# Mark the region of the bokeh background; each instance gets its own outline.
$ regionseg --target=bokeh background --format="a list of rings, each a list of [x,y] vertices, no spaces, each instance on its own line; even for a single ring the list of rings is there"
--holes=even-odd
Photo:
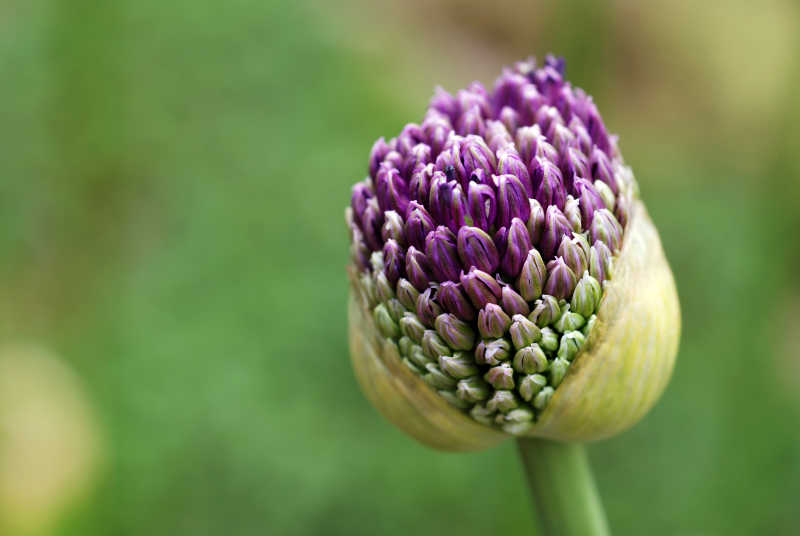
[[[216,535],[535,534],[528,496],[512,442],[482,453],[451,455],[428,451],[387,424],[364,400],[350,371],[345,336],[347,238],[342,217],[351,184],[365,175],[368,152],[375,137],[395,135],[408,121],[419,121],[435,84],[454,90],[475,79],[489,84],[505,63],[551,51],[566,57],[568,78],[592,93],[638,179],[676,275],[683,311],[683,338],[673,381],[657,407],[633,430],[588,448],[615,534],[797,534],[800,530],[800,147],[800,5],[787,1],[556,2],[370,1],[313,2],[113,0],[4,0],[0,8],[0,533],[75,535]]]

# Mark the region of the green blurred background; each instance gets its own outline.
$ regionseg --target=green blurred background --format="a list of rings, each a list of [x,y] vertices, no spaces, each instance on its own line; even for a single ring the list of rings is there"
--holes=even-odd
[[[796,273],[800,261],[800,5],[793,2],[585,2],[345,1],[341,2],[5,0],[0,3],[0,349],[6,406],[0,413],[0,534],[117,535],[216,535],[535,534],[528,496],[512,442],[482,453],[450,455],[427,450],[391,427],[363,399],[350,370],[345,335],[347,237],[342,219],[351,184],[365,176],[368,152],[375,137],[396,135],[406,122],[419,121],[435,84],[454,90],[475,79],[489,84],[505,63],[551,51],[566,56],[568,77],[593,95],[637,177],[675,273],[682,303],[683,335],[674,379],[657,407],[633,430],[588,448],[615,534],[797,534],[800,530],[800,286]],[[25,368],[30,348],[38,348],[48,366]]]

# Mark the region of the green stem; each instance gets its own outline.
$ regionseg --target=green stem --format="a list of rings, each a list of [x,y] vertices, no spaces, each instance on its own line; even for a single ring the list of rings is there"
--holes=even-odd
[[[560,535],[565,536],[609,536],[609,531],[605,515],[590,468],[585,448],[580,443],[564,443],[541,439],[521,438],[517,442],[544,536]]]

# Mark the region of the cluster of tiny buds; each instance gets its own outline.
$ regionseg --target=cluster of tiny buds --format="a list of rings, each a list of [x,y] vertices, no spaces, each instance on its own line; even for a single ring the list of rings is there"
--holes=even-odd
[[[564,80],[564,61],[549,56],[539,69],[531,59],[505,71],[489,93],[478,82],[454,95],[438,90],[421,125],[408,124],[396,139],[375,142],[369,161],[369,177],[355,186],[348,212],[352,263],[360,274],[358,289],[382,336],[395,344],[400,359],[451,403],[482,423],[498,426],[511,433],[524,433],[546,405],[590,331],[603,293],[603,283],[611,277],[614,255],[621,249],[635,184],[590,97]]]

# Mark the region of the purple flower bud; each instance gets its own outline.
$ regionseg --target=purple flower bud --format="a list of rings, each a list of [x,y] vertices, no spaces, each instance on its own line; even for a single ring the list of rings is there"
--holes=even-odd
[[[575,181],[575,189],[576,193],[579,197],[579,202],[584,226],[589,228],[593,222],[595,211],[606,208],[606,204],[602,197],[592,184],[587,179],[577,178]]]
[[[563,211],[565,216],[569,222],[573,231],[579,233],[582,229],[582,221],[579,201],[572,196],[568,194]]]
[[[363,234],[359,228],[353,223],[350,227],[351,235],[351,241],[350,252],[352,260],[360,271],[365,271],[369,266],[369,250],[364,241]]]
[[[430,112],[422,124],[422,129],[434,154],[440,153],[446,142],[449,135],[452,130],[452,126],[448,117],[443,115],[431,114]]]
[[[564,236],[560,244],[557,255],[562,258],[566,264],[570,267],[574,274],[583,274],[588,267],[588,260],[583,249],[579,244],[577,240]]]
[[[421,322],[428,327],[434,327],[435,319],[443,312],[440,306],[435,300],[437,289],[434,287],[430,287],[420,294],[417,302],[416,313]]]
[[[574,133],[577,142],[577,146],[583,154],[589,154],[593,146],[591,138],[582,121],[577,116],[573,116],[570,121],[569,126],[570,130]]]
[[[561,257],[558,257],[554,260],[549,262],[547,266],[548,276],[545,286],[545,292],[553,297],[561,299],[566,299],[570,298],[577,282],[577,277]]]
[[[515,131],[518,127],[521,121],[521,117],[517,111],[510,107],[506,106],[499,112],[498,118],[504,125],[509,131]]]
[[[520,157],[526,164],[530,164],[533,159],[538,154],[538,145],[545,140],[538,125],[520,127],[516,132],[516,144]]]
[[[547,54],[545,58],[545,65],[555,70],[562,77],[564,76],[566,63],[565,58],[561,57],[554,56],[553,54]]]
[[[435,164],[435,171],[442,173],[447,180],[456,180],[461,181],[468,176],[461,160],[461,148],[459,143],[455,143],[450,147],[445,149],[437,156]]]
[[[480,169],[488,176],[495,172],[497,161],[495,155],[481,137],[470,135],[465,138],[464,144],[461,147],[461,156],[463,160],[465,173],[465,177],[471,176],[474,171]]]
[[[413,246],[410,246],[406,253],[406,273],[409,280],[416,289],[421,292],[427,288],[431,280],[431,271],[428,259],[423,253]]]
[[[490,120],[486,122],[485,136],[489,148],[496,153],[499,150],[513,145],[513,141],[506,126],[502,122]]]
[[[412,148],[404,160],[403,165],[401,168],[402,175],[408,177],[415,171],[431,162],[432,154],[431,147],[423,143],[419,143]]]
[[[461,90],[457,93],[457,99],[462,113],[471,108],[477,106],[482,116],[487,117],[491,115],[490,110],[491,108],[488,99],[488,93],[480,82],[473,82],[467,89]]]
[[[530,204],[524,187],[518,178],[512,175],[501,175],[493,177],[497,186],[497,218],[496,223],[498,227],[509,226],[513,218],[518,218],[525,222],[529,219],[530,213]]]
[[[563,209],[566,198],[566,191],[565,191],[561,172],[557,166],[550,161],[540,157],[535,157],[531,165],[532,171],[531,176],[534,187],[536,189],[535,198],[543,207],[556,206],[560,209]]]
[[[506,107],[516,109],[520,108],[522,91],[523,87],[529,84],[528,80],[524,76],[510,71],[506,71],[497,79],[492,96],[491,102],[495,110],[500,110]]]
[[[603,208],[594,212],[594,218],[590,230],[592,240],[596,242],[599,240],[606,243],[612,251],[616,252],[621,248],[622,242],[623,231],[621,226],[614,216],[608,209]]]
[[[471,219],[469,215],[469,210],[467,198],[464,194],[462,188],[459,184],[452,182],[451,200],[449,206],[449,213],[444,216],[444,222],[452,232],[456,232]]]
[[[470,182],[468,192],[468,202],[470,215],[475,226],[486,231],[490,229],[496,219],[497,209],[497,203],[494,189],[488,185],[475,182]]]
[[[588,160],[584,154],[578,149],[574,147],[567,147],[560,160],[560,168],[564,179],[565,185],[570,191],[574,191],[574,177],[584,177],[588,176],[589,170],[589,165]]]
[[[392,287],[396,286],[398,279],[404,275],[404,252],[401,246],[394,239],[390,239],[385,242],[383,249],[384,263],[384,271]]]
[[[509,315],[527,315],[530,313],[530,309],[524,298],[509,286],[507,285],[502,287],[501,300],[501,304],[504,311]]]
[[[536,112],[535,119],[536,123],[538,124],[542,132],[549,132],[553,123],[564,125],[564,122],[559,112],[555,107],[549,106],[543,106]]]
[[[484,121],[479,106],[472,106],[461,115],[459,117],[456,122],[456,131],[461,135],[483,135],[485,127]]]
[[[545,223],[543,235],[540,244],[540,251],[544,260],[549,260],[553,258],[557,248],[561,241],[562,236],[569,234],[573,231],[570,223],[561,211],[555,206],[549,206],[546,211],[545,216]]]
[[[538,244],[541,238],[544,229],[545,213],[541,205],[535,198],[530,199],[531,214],[527,223],[528,230],[532,244]]]
[[[575,142],[575,135],[564,124],[554,120],[546,131],[548,137],[553,145],[559,153],[563,154],[571,144]]]
[[[384,223],[381,230],[381,235],[384,241],[388,241],[390,239],[395,239],[400,246],[405,246],[406,242],[404,224],[402,217],[394,210],[384,212]]]
[[[516,278],[519,274],[523,264],[532,246],[530,240],[529,234],[524,222],[518,218],[513,218],[508,231],[508,235],[505,250],[501,264],[503,273],[512,278]]]
[[[362,217],[362,230],[366,244],[373,251],[381,249],[381,229],[383,222],[383,211],[379,208],[377,199],[370,198],[364,211]]]
[[[629,218],[630,208],[630,204],[631,202],[628,196],[622,195],[619,200],[616,207],[615,214],[620,225],[624,228],[626,227]]]
[[[431,268],[438,281],[450,280],[454,281],[458,280],[460,269],[456,243],[456,235],[445,226],[439,226],[426,237],[425,253],[430,263]]]
[[[383,162],[379,166],[376,172],[376,179],[379,172],[380,172],[381,167],[386,167],[387,169],[398,168],[402,165],[404,158],[399,152],[395,150],[391,150],[384,158]],[[390,147],[392,144],[396,145],[396,139],[393,139],[390,144]]]
[[[547,273],[545,265],[539,252],[533,247],[528,253],[517,281],[517,285],[523,298],[529,302],[539,297],[542,293]]]
[[[527,84],[523,89],[521,98],[522,102],[519,111],[521,115],[521,120],[523,124],[531,124],[534,122],[535,112],[537,110],[546,102],[545,98],[539,92],[535,85],[531,84]]]
[[[385,163],[378,169],[375,188],[379,206],[384,211],[391,210],[395,210],[399,213],[404,214],[409,203],[408,194],[408,188],[406,183],[402,178],[399,171],[395,168],[390,168]]]
[[[456,181],[447,179],[444,173],[436,171],[433,176],[431,182],[428,200],[428,205],[430,213],[434,220],[441,223],[447,219],[451,213],[452,191],[457,183]]]
[[[458,113],[459,109],[459,104],[455,97],[439,86],[437,86],[433,97],[431,100],[430,107],[448,116],[452,121]]]
[[[612,165],[605,152],[594,146],[591,152],[589,163],[591,174],[593,179],[602,181],[611,188],[615,195],[619,194],[619,189],[614,174]]]
[[[596,107],[589,97],[588,104],[587,117],[582,119],[593,142],[598,148],[608,154],[612,146],[608,135],[601,117]]]
[[[438,296],[438,300],[445,310],[455,315],[459,318],[466,321],[471,321],[475,319],[475,310],[462,290],[460,284],[449,281],[445,281],[440,286]]]
[[[590,250],[589,263],[588,263],[590,275],[602,283],[609,275],[609,268],[612,257],[612,251],[601,241],[596,241]]]
[[[499,305],[492,303],[488,303],[485,307],[478,312],[478,330],[483,338],[498,338],[502,337],[511,325],[511,319],[503,310]]]
[[[488,273],[494,273],[499,265],[499,258],[497,250],[492,239],[486,232],[479,228],[475,227],[463,227],[458,231],[457,240],[457,248],[459,256],[465,269],[468,270],[473,267]]]
[[[475,268],[471,268],[467,274],[462,273],[460,277],[461,284],[476,309],[481,309],[488,303],[497,303],[501,295],[501,287],[494,277],[487,273]]]
[[[428,201],[430,186],[435,169],[433,164],[429,164],[412,173],[408,188],[410,197],[424,201]]]
[[[374,179],[381,163],[389,152],[390,148],[383,137],[380,137],[373,145],[370,153],[369,164],[369,174]]]
[[[440,337],[453,349],[458,350],[472,350],[475,337],[474,333],[469,325],[456,317],[455,315],[446,313],[438,316],[435,321],[435,328]]]
[[[522,160],[515,150],[511,149],[500,149],[497,153],[497,174],[508,174],[516,176],[524,186],[527,197],[533,197],[533,187],[527,166]]]
[[[405,126],[396,140],[396,150],[401,153],[404,157],[410,154],[414,146],[424,141],[425,138],[424,133],[419,125],[412,123],[410,123]]]
[[[410,201],[408,208],[408,216],[405,225],[405,236],[409,244],[421,250],[425,248],[425,240],[427,236],[435,227],[433,220],[424,207],[415,201]]]

